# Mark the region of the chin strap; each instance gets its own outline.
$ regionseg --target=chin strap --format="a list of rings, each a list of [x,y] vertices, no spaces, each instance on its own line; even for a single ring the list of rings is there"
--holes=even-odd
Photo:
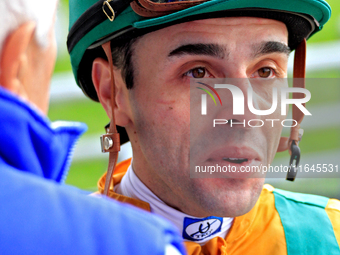
[[[100,137],[101,142],[102,152],[109,152],[109,161],[104,190],[103,194],[107,196],[112,180],[113,173],[117,162],[118,157],[118,153],[120,150],[120,137],[116,127],[115,120],[114,108],[115,104],[115,87],[113,73],[113,66],[112,59],[110,42],[108,42],[102,45],[105,52],[109,62],[111,74],[111,98],[112,114],[110,124],[106,126],[106,134]]]
[[[296,105],[294,104],[292,108],[292,118],[297,122],[297,126],[291,127],[290,137],[281,137],[281,143],[279,147],[278,152],[287,150],[288,149],[291,156],[290,159],[289,168],[286,179],[290,181],[294,181],[297,173],[297,168],[299,164],[301,154],[300,149],[298,145],[302,137],[303,133],[303,129],[300,129],[300,125],[304,117],[304,113],[300,111]],[[294,61],[293,82],[293,87],[301,88],[305,88],[305,82],[306,58],[306,38],[300,44],[295,51]],[[293,93],[293,98],[296,99],[303,98],[302,93]]]

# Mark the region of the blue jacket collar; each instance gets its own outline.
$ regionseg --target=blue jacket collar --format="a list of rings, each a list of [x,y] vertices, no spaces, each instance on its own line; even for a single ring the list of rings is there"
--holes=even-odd
[[[0,159],[10,166],[19,170],[32,173],[41,177],[59,182],[63,182],[66,177],[73,153],[75,145],[81,134],[87,130],[86,125],[82,123],[72,122],[57,122],[51,123],[47,118],[18,98],[0,86]]]

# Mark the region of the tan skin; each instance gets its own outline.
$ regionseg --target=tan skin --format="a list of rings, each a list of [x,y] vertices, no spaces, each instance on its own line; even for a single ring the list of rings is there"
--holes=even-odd
[[[47,114],[49,99],[49,89],[50,81],[54,68],[57,50],[54,30],[54,26],[51,27],[49,35],[49,43],[46,48],[41,47],[37,42],[34,35],[36,26],[34,22],[26,22],[20,26],[7,37],[2,49],[0,66],[1,70],[0,75],[0,85],[36,107],[38,109],[44,114]]]
[[[190,140],[190,78],[214,77],[251,78],[284,78],[287,74],[288,53],[276,51],[262,54],[254,54],[268,41],[287,45],[288,33],[284,24],[278,21],[256,18],[221,18],[190,22],[169,27],[143,36],[135,45],[133,58],[135,71],[135,81],[133,90],[127,90],[119,70],[113,70],[116,89],[115,110],[117,124],[126,127],[133,149],[133,169],[142,182],[161,199],[170,206],[190,215],[198,217],[214,216],[233,217],[245,214],[254,206],[260,194],[264,180],[260,178],[246,178],[194,179],[189,176],[189,155],[190,147],[204,142],[208,149],[196,151],[196,157],[190,159],[197,165],[202,164],[202,160],[210,160],[207,156],[226,144],[242,154],[245,149],[255,152],[257,161],[263,164],[269,164],[273,159],[280,140],[281,128],[265,128],[259,129],[239,128],[227,131],[221,144],[221,138],[212,139],[210,144],[200,138]],[[110,92],[110,70],[107,62],[101,59],[96,59],[93,64],[93,80],[101,102],[108,115],[111,116]],[[181,46],[191,44],[219,44],[224,50],[223,56],[214,56],[210,54],[179,54],[169,57],[170,53]],[[256,104],[261,107],[267,107],[268,99],[265,95],[269,93],[265,91],[254,98]],[[238,84],[244,93],[250,84]],[[256,119],[251,113],[247,112],[245,118]],[[233,117],[229,113],[225,113],[225,118]],[[274,115],[280,119],[285,116]],[[196,132],[204,132],[203,128]]]

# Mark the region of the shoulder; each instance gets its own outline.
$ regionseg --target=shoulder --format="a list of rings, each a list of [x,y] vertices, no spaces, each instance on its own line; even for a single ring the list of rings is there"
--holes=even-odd
[[[329,200],[325,209],[330,220],[332,224],[333,228],[338,244],[340,245],[340,201],[336,199],[329,199]]]
[[[260,199],[264,203],[268,202],[270,203],[274,203],[276,209],[279,213],[283,213],[283,211],[287,214],[290,212],[304,212],[304,217],[308,217],[308,213],[315,214],[319,214],[325,216],[328,212],[332,212],[336,215],[340,214],[340,201],[336,199],[331,199],[323,196],[308,194],[293,192],[274,188],[271,185],[265,184]],[[269,200],[269,197],[273,197],[273,200]]]
[[[306,205],[302,208],[315,208],[315,207],[324,209],[329,208],[340,211],[340,201],[336,199],[330,199],[326,197],[317,195],[300,193],[288,191],[280,189],[277,189],[268,184],[265,184],[262,191],[261,196],[268,197],[273,195],[276,203],[286,207],[294,205]]]
[[[113,251],[118,254],[163,254],[167,244],[177,245],[179,250],[181,241],[174,227],[165,221],[153,215],[108,199],[100,199],[93,197],[85,196],[82,191],[39,178],[35,176],[17,171],[6,171],[9,169],[1,169],[0,174],[1,183],[0,190],[0,201],[1,205],[0,222],[1,227],[0,234],[1,243],[6,243],[6,247],[0,244],[0,254],[109,254]]]
[[[303,249],[313,251],[319,251],[321,255],[326,251],[330,254],[340,254],[339,246],[340,240],[340,201],[335,199],[331,199],[321,196],[298,193],[275,189],[269,185],[265,185],[261,196],[274,196],[274,203],[275,209],[278,213],[284,230],[288,250],[295,251],[302,251]]]

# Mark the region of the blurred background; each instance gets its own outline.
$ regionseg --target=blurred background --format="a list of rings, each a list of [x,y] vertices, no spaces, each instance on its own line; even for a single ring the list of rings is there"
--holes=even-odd
[[[300,147],[302,152],[301,165],[331,164],[338,165],[338,173],[334,172],[326,175],[319,175],[310,171],[312,178],[306,178],[306,173],[298,173],[297,178],[294,182],[285,181],[283,174],[281,178],[267,178],[266,182],[278,188],[306,193],[317,194],[340,199],[340,71],[340,0],[326,0],[332,6],[332,17],[320,33],[316,34],[308,42],[307,53],[307,77],[312,79],[307,80],[307,87],[313,97],[308,103],[307,108],[314,115],[301,123],[305,131]],[[84,96],[76,84],[73,77],[68,53],[66,46],[66,39],[68,31],[68,0],[60,0],[57,17],[56,28],[58,48],[58,56],[51,86],[51,100],[49,116],[52,121],[59,120],[69,120],[85,122],[88,126],[88,131],[78,142],[66,183],[90,191],[97,191],[96,182],[107,169],[108,155],[100,152],[99,136],[104,133],[104,126],[108,123],[109,119],[99,103],[94,102]],[[289,165],[289,156],[288,151],[277,153],[273,165]],[[122,149],[119,160],[131,157],[131,150],[128,143]],[[289,61],[290,78],[292,75],[292,69],[293,53]],[[288,129],[284,131],[288,136]]]

